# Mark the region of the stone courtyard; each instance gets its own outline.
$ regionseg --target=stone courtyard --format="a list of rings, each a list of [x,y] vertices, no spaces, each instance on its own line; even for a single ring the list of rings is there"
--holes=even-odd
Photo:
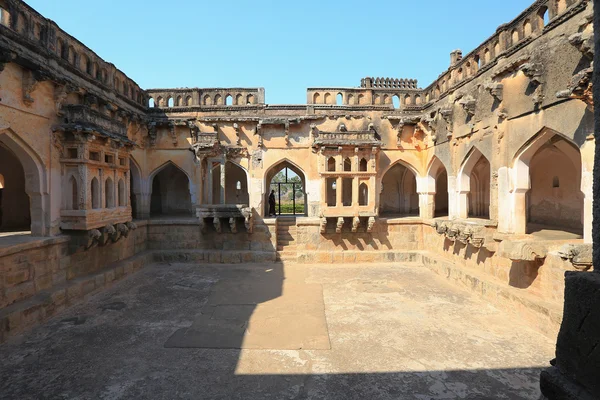
[[[288,263],[229,265],[155,263],[28,333],[1,346],[0,393],[6,399],[200,399],[539,399],[539,373],[553,355],[553,341],[542,337],[529,326],[416,263],[359,265],[355,264],[316,264],[309,266]]]

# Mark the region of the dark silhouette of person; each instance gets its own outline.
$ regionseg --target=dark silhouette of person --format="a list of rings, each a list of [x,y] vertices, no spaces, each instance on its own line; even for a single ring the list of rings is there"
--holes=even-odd
[[[275,206],[276,202],[275,201],[275,194],[274,190],[272,190],[269,196],[268,203],[269,201],[269,216],[276,215]]]

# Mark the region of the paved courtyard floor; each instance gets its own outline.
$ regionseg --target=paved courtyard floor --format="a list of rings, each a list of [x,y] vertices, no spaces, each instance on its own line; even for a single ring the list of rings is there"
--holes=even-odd
[[[293,264],[229,265],[154,264],[28,333],[0,346],[0,399],[426,399],[539,399],[539,372],[553,356],[554,343],[520,321],[423,267],[397,264],[341,265],[297,265]]]

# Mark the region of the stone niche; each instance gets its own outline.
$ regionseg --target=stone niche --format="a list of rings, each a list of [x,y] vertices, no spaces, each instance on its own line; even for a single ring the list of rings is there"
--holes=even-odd
[[[105,234],[114,236],[118,233],[125,233],[125,228],[129,229],[131,218],[129,156],[134,144],[126,137],[126,130],[123,124],[85,106],[65,106],[65,123],[54,127],[54,144],[60,154],[62,196],[61,213],[61,229],[71,231],[90,231],[90,236],[102,241],[101,236]]]
[[[348,131],[344,124],[340,124],[337,132],[323,132],[312,126],[313,148],[319,155],[318,167],[321,180],[321,202],[320,206],[321,232],[325,232],[328,221],[335,224],[337,233],[342,231],[345,219],[352,222],[352,232],[372,230],[378,213],[378,208],[376,204],[376,179],[380,150],[382,144],[379,136],[371,124],[366,131]],[[359,228],[364,225],[364,229]]]

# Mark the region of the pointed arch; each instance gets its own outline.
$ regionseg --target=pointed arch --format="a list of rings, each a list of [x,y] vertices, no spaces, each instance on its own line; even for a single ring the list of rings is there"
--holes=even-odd
[[[457,177],[457,191],[459,196],[458,211],[460,218],[476,217],[485,218],[490,218],[490,198],[491,166],[489,161],[481,151],[474,145],[466,155],[462,164]]]
[[[131,155],[129,159],[130,165],[130,170],[129,177],[130,181],[129,186],[130,191],[129,196],[130,196],[129,203],[131,205],[132,213],[133,218],[148,218],[147,211],[145,214],[139,204],[142,198],[142,186],[143,184],[141,174],[141,169],[139,165]]]
[[[591,241],[591,233],[587,227],[591,222],[591,212],[586,212],[587,207],[591,209],[591,186],[584,183],[587,179],[582,179],[582,161],[579,147],[569,138],[549,128],[543,128],[523,145],[516,153],[512,163],[510,179],[513,187],[512,202],[513,210],[524,210],[519,213],[513,212],[512,224],[516,233],[529,233],[545,226],[584,235],[586,241]]]
[[[363,182],[359,184],[359,206],[368,206],[369,202],[369,189],[367,183]]]
[[[278,173],[286,168],[290,170],[300,178],[302,187],[301,190],[303,195],[301,199],[296,198],[298,202],[302,199],[303,205],[302,212],[296,212],[296,215],[301,214],[308,215],[308,199],[306,175],[302,168],[287,157],[276,162],[265,170],[265,179],[264,186],[265,190],[263,194],[265,207],[264,205],[263,210],[265,216],[269,215],[269,209],[268,198],[271,190],[276,189],[271,187],[271,183],[273,179]]]
[[[330,172],[335,172],[336,170],[336,161],[334,157],[332,156],[330,156],[327,160],[327,171]]]
[[[44,164],[38,154],[20,138],[17,134],[7,127],[0,127],[0,145],[4,145],[11,153],[15,155],[23,168],[25,179],[25,192],[29,198],[29,216],[32,235],[37,236],[46,236],[50,234],[49,222],[51,217],[49,210],[49,205],[50,201],[47,186],[46,173]]]
[[[157,168],[150,174],[149,179],[151,186],[150,211],[151,215],[191,215],[192,211],[192,195],[190,187],[190,179],[187,173],[175,163],[171,159]]]
[[[417,190],[417,175],[416,170],[410,168],[408,164],[401,160],[396,160],[385,172],[382,176],[381,183],[380,202],[380,210],[383,215],[418,215],[419,211],[419,200]]]
[[[428,193],[434,193],[433,215],[434,217],[449,216],[449,209],[448,176],[447,169],[438,157],[434,155],[431,160],[427,171],[426,180],[426,189]]]

